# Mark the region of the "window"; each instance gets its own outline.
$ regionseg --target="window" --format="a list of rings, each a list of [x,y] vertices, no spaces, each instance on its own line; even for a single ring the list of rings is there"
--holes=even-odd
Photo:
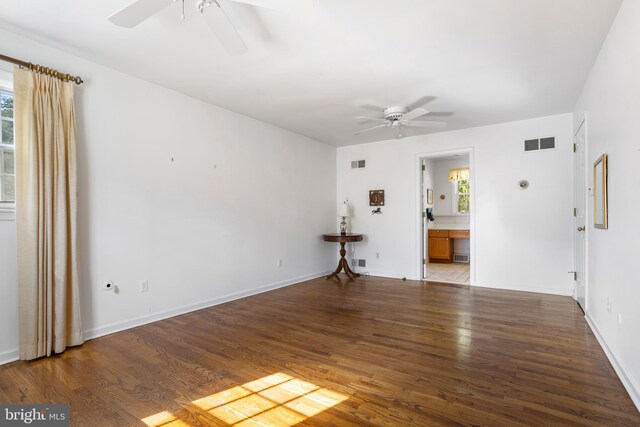
[[[455,213],[460,214],[466,214],[470,213],[470,179],[461,179],[459,180],[453,181],[454,195],[453,199],[454,203],[453,209]]]
[[[0,208],[4,207],[13,206],[15,199],[15,164],[14,139],[13,94],[9,91],[4,89],[0,89],[0,117],[1,125],[0,148]]]

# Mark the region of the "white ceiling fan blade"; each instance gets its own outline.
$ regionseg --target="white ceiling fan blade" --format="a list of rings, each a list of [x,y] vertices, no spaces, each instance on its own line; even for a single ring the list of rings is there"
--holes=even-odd
[[[108,18],[109,21],[116,25],[128,28],[132,28],[163,9],[174,2],[171,0],[138,0]]]
[[[219,40],[227,52],[231,55],[240,55],[245,53],[249,50],[243,40],[221,5],[218,3],[213,2],[208,6],[203,7],[202,14],[205,20],[213,32]]]
[[[373,130],[384,127],[386,127],[389,125],[385,124],[381,124],[383,125],[378,125],[374,127],[368,128],[354,133],[353,135],[356,135]]]
[[[235,1],[261,7],[287,12],[299,13],[310,12],[313,8],[313,0],[233,0]]]
[[[401,118],[402,121],[410,121],[418,117],[428,114],[429,112],[428,110],[421,108],[417,108],[415,109],[410,111],[403,115]]]
[[[404,126],[414,127],[431,128],[437,128],[444,127],[448,124],[446,122],[436,121],[411,121],[413,122],[403,123]]]
[[[373,122],[388,123],[388,120],[383,118],[364,117],[356,117],[356,119],[361,120],[365,120]]]

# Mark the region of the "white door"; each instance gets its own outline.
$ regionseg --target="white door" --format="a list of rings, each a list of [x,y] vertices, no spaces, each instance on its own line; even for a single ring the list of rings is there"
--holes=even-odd
[[[422,278],[425,279],[427,274],[426,269],[426,260],[428,256],[428,239],[427,235],[428,231],[428,221],[426,217],[426,193],[425,184],[426,163],[426,159],[421,159],[420,187],[421,195],[421,227],[421,243],[422,249],[421,253],[422,261]]]
[[[584,120],[574,138],[574,196],[575,200],[574,227],[574,274],[576,299],[584,311],[586,311],[585,255],[586,213],[586,184],[585,161],[586,124]]]

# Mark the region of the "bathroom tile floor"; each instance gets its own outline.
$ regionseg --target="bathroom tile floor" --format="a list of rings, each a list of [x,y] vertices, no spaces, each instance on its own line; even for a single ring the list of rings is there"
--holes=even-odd
[[[428,263],[426,267],[426,275],[425,280],[443,282],[463,284],[470,284],[470,265],[461,263],[442,264],[436,263]]]

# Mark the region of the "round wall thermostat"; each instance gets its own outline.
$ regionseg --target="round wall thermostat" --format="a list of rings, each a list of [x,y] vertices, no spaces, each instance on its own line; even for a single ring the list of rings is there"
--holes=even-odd
[[[528,189],[529,185],[529,182],[526,180],[521,180],[518,185],[521,190],[525,190]]]

